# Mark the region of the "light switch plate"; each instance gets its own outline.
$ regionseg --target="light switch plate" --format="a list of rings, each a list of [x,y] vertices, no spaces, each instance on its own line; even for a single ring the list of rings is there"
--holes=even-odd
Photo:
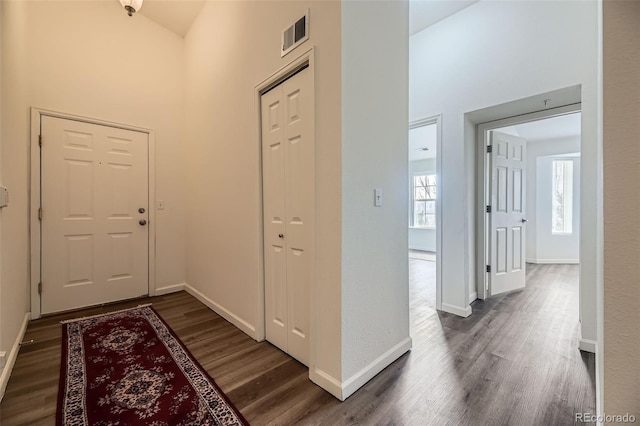
[[[164,210],[165,208],[165,204],[164,200],[158,200],[157,203],[157,210]]]
[[[377,207],[381,207],[382,205],[382,190],[379,188],[375,188],[374,191],[374,206]]]

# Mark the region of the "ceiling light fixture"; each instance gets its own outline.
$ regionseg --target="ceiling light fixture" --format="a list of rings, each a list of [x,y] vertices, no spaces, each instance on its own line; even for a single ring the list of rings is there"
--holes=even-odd
[[[129,16],[131,16],[142,7],[143,0],[119,0],[120,3],[124,8],[127,12]]]

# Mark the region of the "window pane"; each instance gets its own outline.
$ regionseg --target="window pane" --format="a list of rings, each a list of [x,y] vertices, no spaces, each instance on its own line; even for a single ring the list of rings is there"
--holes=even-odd
[[[414,205],[414,226],[419,227],[424,227],[426,224],[426,219],[425,202],[416,202]]]
[[[425,212],[431,214],[435,214],[435,201],[426,201],[425,204]]]
[[[430,200],[435,200],[436,198],[436,190],[435,186],[428,186],[426,189],[426,198]]]
[[[436,226],[435,218],[435,214],[427,214],[425,220],[425,226],[429,228],[435,228]]]
[[[572,233],[573,205],[573,160],[553,160],[552,165],[552,233]]]
[[[412,225],[416,227],[435,227],[435,205],[436,191],[436,175],[415,175],[413,178],[413,210]]]

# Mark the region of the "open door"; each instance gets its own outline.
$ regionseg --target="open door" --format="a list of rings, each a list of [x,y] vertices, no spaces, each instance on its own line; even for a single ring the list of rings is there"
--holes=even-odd
[[[526,165],[526,141],[518,137],[495,131],[490,132],[491,159],[490,212],[489,216],[490,230],[489,251],[490,255],[489,288],[490,296],[525,287],[525,240],[526,236],[525,227],[527,221],[525,217]]]

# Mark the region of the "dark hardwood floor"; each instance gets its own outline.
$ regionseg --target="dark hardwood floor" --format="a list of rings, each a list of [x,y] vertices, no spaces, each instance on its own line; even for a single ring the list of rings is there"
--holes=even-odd
[[[528,265],[526,289],[473,303],[473,315],[465,319],[435,311],[434,262],[411,259],[411,323],[414,348],[342,403],[309,381],[306,368],[266,342],[257,343],[185,292],[137,300],[34,321],[29,324],[24,343],[21,349],[0,408],[1,425],[54,425],[60,358],[61,320],[119,309],[150,301],[203,366],[252,424],[377,425],[567,425],[574,424],[574,413],[595,411],[594,355],[578,351],[578,267],[566,265]]]

